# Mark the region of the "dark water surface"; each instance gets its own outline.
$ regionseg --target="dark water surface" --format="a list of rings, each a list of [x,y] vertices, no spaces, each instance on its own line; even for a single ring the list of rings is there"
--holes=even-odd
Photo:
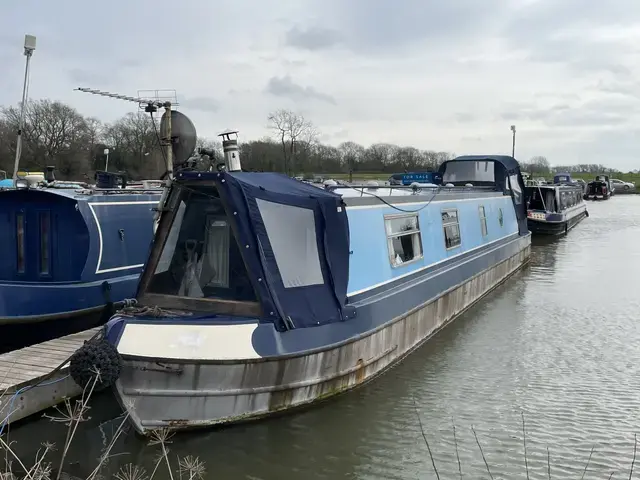
[[[490,478],[471,428],[475,430],[494,478],[526,478],[523,448],[522,411],[526,422],[527,457],[530,479],[548,478],[547,446],[549,450],[552,479],[581,478],[593,446],[594,451],[584,478],[605,479],[615,470],[614,478],[628,478],[640,416],[640,298],[637,281],[640,264],[640,195],[588,203],[590,216],[565,237],[552,241],[534,241],[531,264],[397,367],[361,389],[307,411],[257,423],[173,437],[170,456],[191,454],[206,462],[207,479],[401,479],[436,478],[417,418],[417,408],[441,478],[459,478],[456,445],[465,479]],[[103,434],[112,430],[114,421],[98,427],[99,422],[112,418],[120,411],[107,393],[95,398],[91,421],[82,425],[70,454],[69,473],[86,476],[94,466],[103,444]],[[63,443],[66,426],[42,420],[16,428],[11,435],[25,455],[33,455],[35,438]],[[120,466],[131,461],[151,470],[157,450],[130,433],[116,448],[119,455],[111,459],[107,469],[114,474]],[[167,478],[165,471],[154,478]]]

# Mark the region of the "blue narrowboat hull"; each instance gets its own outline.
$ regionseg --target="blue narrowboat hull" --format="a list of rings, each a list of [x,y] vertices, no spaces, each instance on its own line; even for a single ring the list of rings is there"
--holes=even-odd
[[[160,199],[160,190],[121,192],[68,190],[59,189],[34,189],[30,190],[8,190],[0,193],[0,220],[5,220],[8,233],[0,241],[0,249],[10,253],[0,265],[0,333],[9,341],[3,341],[0,350],[7,351],[92,327],[107,321],[112,303],[134,297],[153,237],[153,208]]]

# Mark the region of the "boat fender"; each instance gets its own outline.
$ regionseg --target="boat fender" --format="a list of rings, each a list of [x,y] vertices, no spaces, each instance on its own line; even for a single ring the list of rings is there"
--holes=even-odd
[[[92,388],[93,383],[95,382],[94,392],[111,386],[116,382],[120,375],[122,370],[122,359],[115,346],[102,336],[96,338],[86,341],[70,358],[69,372],[75,383],[83,389],[88,386]],[[97,371],[99,375],[95,381]]]
[[[588,217],[589,217],[589,213],[586,209],[585,211],[585,216]]]

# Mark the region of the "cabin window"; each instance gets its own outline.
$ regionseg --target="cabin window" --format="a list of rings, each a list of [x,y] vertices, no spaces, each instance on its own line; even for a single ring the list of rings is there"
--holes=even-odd
[[[39,271],[40,275],[50,275],[50,216],[49,212],[42,212],[39,214],[40,242],[40,246]]]
[[[480,206],[478,207],[479,211],[479,214],[481,226],[481,232],[483,237],[487,236],[488,234],[487,221],[486,219],[485,208],[484,206]]]
[[[561,210],[565,210],[567,207],[567,199],[566,192],[562,191],[564,192],[561,192],[561,196],[560,200],[561,206]]]
[[[16,232],[17,254],[17,273],[25,273],[25,220],[24,213],[16,213]]]
[[[165,241],[161,255],[147,289],[148,293],[208,300],[226,300],[256,302],[257,298],[251,282],[237,243],[218,193],[214,187],[191,187],[187,189],[178,188],[179,201],[172,225]]]
[[[455,209],[448,209],[441,212],[441,213],[446,249],[452,249],[461,245],[461,239],[458,218],[458,211]]]
[[[422,242],[418,214],[413,214],[385,215],[384,219],[387,238],[389,257],[392,266],[396,267],[423,257]]]
[[[263,221],[281,278],[286,289],[313,285],[324,284],[324,280],[321,268],[317,242],[314,211],[311,209],[281,204],[261,199],[255,199]]]

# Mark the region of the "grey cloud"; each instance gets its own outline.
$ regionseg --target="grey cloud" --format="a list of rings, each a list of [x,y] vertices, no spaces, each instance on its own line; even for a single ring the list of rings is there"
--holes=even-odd
[[[95,85],[110,86],[117,82],[117,76],[111,69],[100,72],[101,71],[93,71],[77,68],[73,68],[68,72],[69,78],[76,85],[84,87],[92,87]]]
[[[305,50],[315,51],[329,48],[338,44],[341,40],[341,36],[339,32],[321,27],[311,27],[302,30],[295,26],[286,33],[285,41],[287,45]]]
[[[290,76],[287,75],[283,77],[273,77],[269,79],[265,91],[270,94],[281,97],[286,97],[295,100],[301,100],[314,99],[336,105],[335,99],[331,96],[320,92],[313,87],[309,86],[304,87],[294,82]]]
[[[298,47],[305,45],[308,50],[310,44],[316,49],[322,48],[323,43],[332,48],[337,42],[356,52],[378,55],[390,53],[401,54],[398,50],[412,44],[426,40],[446,42],[445,46],[462,45],[475,35],[489,36],[499,25],[508,5],[508,0],[458,0],[449,2],[434,0],[400,0],[396,2],[385,0],[314,0],[311,10],[318,13],[315,25],[296,29],[289,40],[295,40]],[[329,23],[334,30],[316,26]]]
[[[621,26],[637,24],[640,20],[640,2],[630,2],[626,0],[612,0],[608,2],[595,2],[580,0],[538,0],[518,9],[504,26],[501,35],[510,49],[524,52],[529,60],[547,63],[562,63],[582,72],[596,72],[607,71],[617,76],[630,76],[631,72],[626,63],[625,55],[633,52],[623,40],[609,39],[605,40],[594,38],[591,34],[597,27],[610,27],[615,30]]]
[[[521,106],[517,108],[511,107],[509,111],[501,114],[502,120],[540,122],[550,127],[602,127],[623,125],[629,123],[631,118],[640,115],[640,103],[624,101],[620,102],[604,99],[597,99],[575,106],[564,104],[558,104],[549,108],[542,109],[536,108],[533,104],[526,107]]]
[[[455,116],[456,121],[460,123],[470,123],[476,120],[475,116],[469,113],[457,113]]]
[[[636,99],[640,99],[640,89],[635,82],[605,82],[600,80],[595,88],[597,91],[615,95],[625,96],[632,97]]]
[[[192,97],[188,98],[184,98],[179,101],[181,106],[191,110],[196,110],[204,112],[213,113],[220,111],[220,105],[218,101],[209,97]]]

